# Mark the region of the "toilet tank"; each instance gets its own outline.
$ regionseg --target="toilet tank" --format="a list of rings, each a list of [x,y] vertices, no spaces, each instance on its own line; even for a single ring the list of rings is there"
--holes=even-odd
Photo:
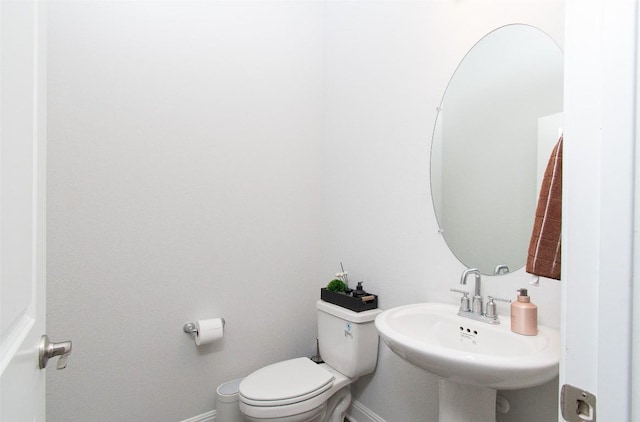
[[[378,309],[360,312],[354,312],[342,307],[318,299],[316,305],[317,311],[318,334],[320,354],[325,363],[349,378],[356,378],[373,372],[376,366],[378,350],[378,333],[374,324],[374,319],[382,311]]]

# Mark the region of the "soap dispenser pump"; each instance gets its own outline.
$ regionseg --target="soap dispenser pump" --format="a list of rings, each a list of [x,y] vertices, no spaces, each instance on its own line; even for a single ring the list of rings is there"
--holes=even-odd
[[[522,288],[518,290],[517,300],[511,304],[511,330],[516,333],[524,335],[538,335],[537,316],[537,306],[530,301],[530,297],[527,290]]]
[[[364,290],[362,285],[363,281],[359,282],[358,281],[356,289],[352,292],[352,296],[355,297],[362,297],[367,295],[369,294],[365,291]]]

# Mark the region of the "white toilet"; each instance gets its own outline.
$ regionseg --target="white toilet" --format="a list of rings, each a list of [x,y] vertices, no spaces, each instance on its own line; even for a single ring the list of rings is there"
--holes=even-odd
[[[239,406],[245,420],[255,422],[263,421],[278,422],[342,422],[346,411],[351,401],[350,384],[361,376],[373,372],[377,363],[378,335],[373,321],[381,311],[377,309],[360,312],[356,312],[319,300],[316,304],[320,353],[325,363],[317,364],[305,357],[283,361],[261,368],[247,376],[239,385]]]

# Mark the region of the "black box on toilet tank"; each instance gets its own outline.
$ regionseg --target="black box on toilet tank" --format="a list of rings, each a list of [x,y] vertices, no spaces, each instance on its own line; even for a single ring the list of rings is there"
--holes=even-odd
[[[378,299],[377,295],[370,294],[360,297],[355,297],[348,294],[331,291],[321,287],[321,300],[340,306],[355,312],[360,312],[379,308],[378,307]]]

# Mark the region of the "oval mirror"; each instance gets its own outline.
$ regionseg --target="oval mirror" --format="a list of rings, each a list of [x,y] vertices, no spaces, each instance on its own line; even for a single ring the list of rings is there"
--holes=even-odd
[[[433,135],[431,155],[431,185],[433,202],[440,230],[452,252],[467,268],[477,268],[484,274],[502,274],[515,271],[525,264],[537,200],[538,185],[551,151],[560,134],[562,124],[563,94],[563,54],[557,44],[544,32],[530,25],[516,24],[502,27],[488,34],[469,51],[458,66],[447,87],[440,106]]]

